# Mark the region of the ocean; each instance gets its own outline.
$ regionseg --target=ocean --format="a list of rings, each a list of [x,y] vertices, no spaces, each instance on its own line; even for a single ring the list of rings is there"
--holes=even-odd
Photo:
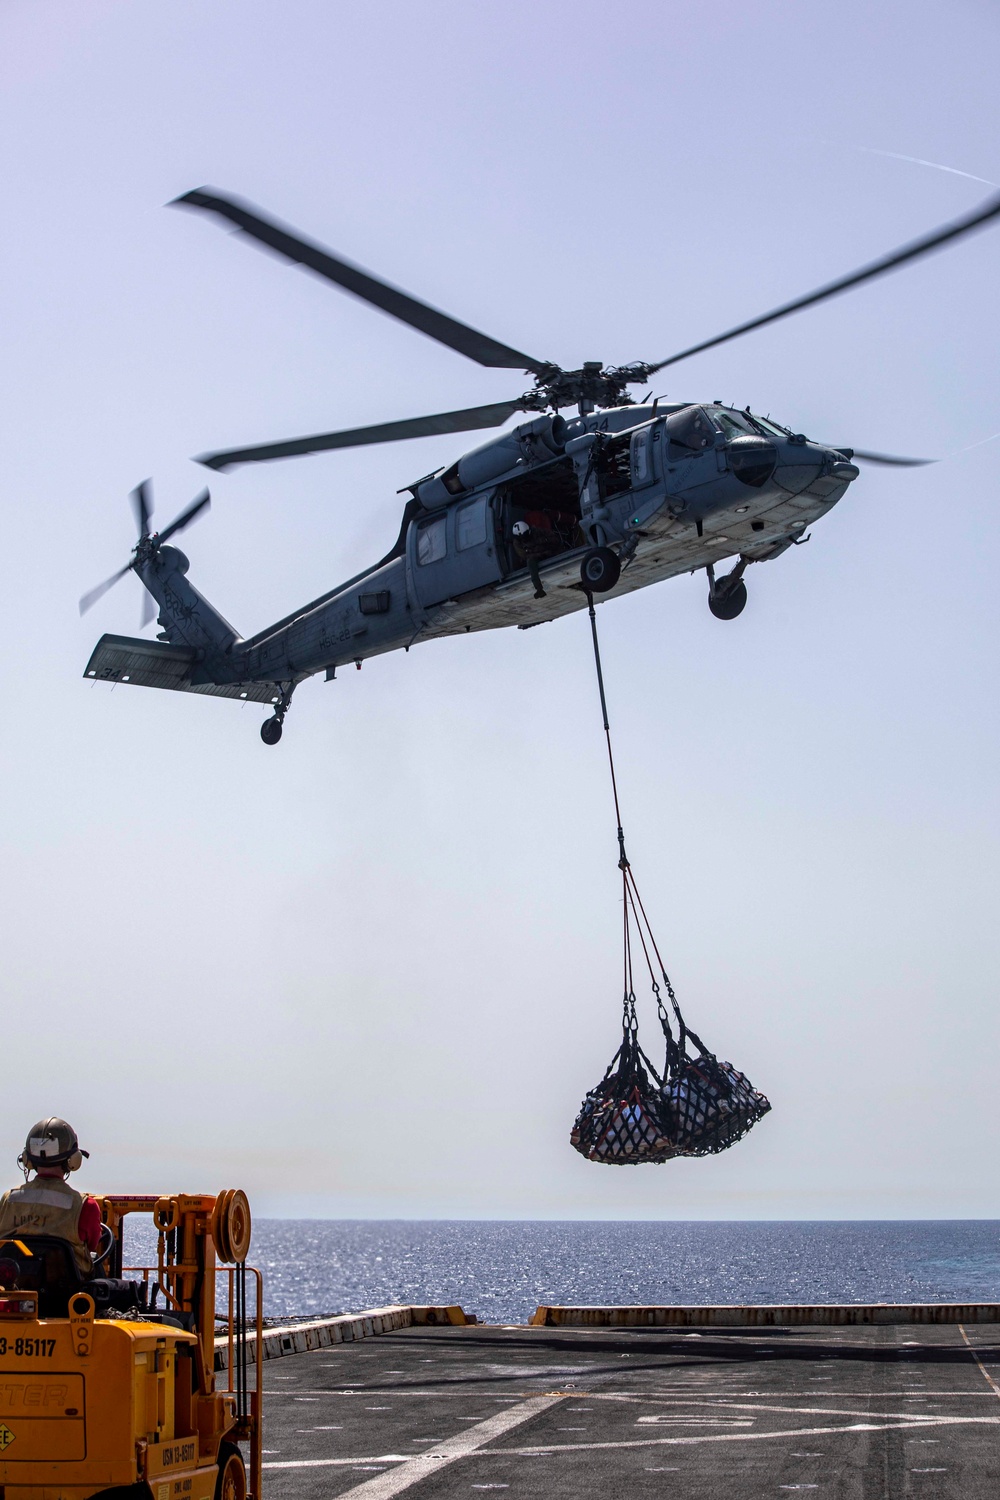
[[[733,1222],[588,1222],[256,1220],[249,1260],[265,1274],[265,1313],[271,1317],[318,1317],[394,1303],[457,1303],[487,1322],[524,1322],[540,1302],[582,1304],[742,1303],[912,1301],[1000,1301],[1000,1225],[997,1221]]]

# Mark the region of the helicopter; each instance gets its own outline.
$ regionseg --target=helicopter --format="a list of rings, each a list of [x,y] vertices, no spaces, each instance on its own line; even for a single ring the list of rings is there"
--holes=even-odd
[[[152,532],[152,493],[147,480],[131,494],[139,536],[128,563],[79,601],[82,614],[130,570],[145,585],[143,625],[158,605],[159,636],[154,640],[104,634],[87,663],[84,678],[226,697],[270,706],[260,736],[268,746],[278,743],[293,693],[302,680],[322,672],[329,681],[339,668],[440,637],[511,626],[524,630],[682,573],[705,571],[710,612],[721,620],[734,620],[747,604],[746,570],[798,546],[859,476],[858,461],[907,467],[933,462],[817,442],[773,419],[718,402],[634,400],[629,390],[666,368],[899,268],[994,221],[1000,214],[1000,194],[968,214],[806,295],[655,363],[608,366],[592,361],[572,371],[507,346],[379,279],[230,196],[201,188],[182,195],[174,204],[218,216],[259,243],[483,366],[521,370],[534,378],[534,387],[508,401],[399,421],[202,454],[197,461],[214,470],[342,448],[503,426],[517,412],[528,419],[408,485],[398,537],[384,558],[248,639],[241,636],[188,580],[189,558],[168,540],[208,509],[206,489],[163,532]]]

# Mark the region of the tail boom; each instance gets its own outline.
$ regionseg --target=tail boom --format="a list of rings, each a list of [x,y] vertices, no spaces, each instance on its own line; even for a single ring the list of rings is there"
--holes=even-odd
[[[195,693],[271,705],[278,703],[287,684],[266,681],[218,682],[207,680],[197,650],[185,645],[105,634],[96,645],[84,673],[85,679]]]

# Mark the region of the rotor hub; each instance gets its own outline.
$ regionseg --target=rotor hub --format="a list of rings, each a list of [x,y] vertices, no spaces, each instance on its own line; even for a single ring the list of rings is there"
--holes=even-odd
[[[536,388],[524,395],[524,409],[541,411],[576,405],[583,411],[632,404],[627,388],[631,383],[644,383],[649,379],[650,367],[640,363],[618,367],[605,367],[598,361],[584,363],[580,369],[566,371],[554,365],[544,366],[536,377]]]

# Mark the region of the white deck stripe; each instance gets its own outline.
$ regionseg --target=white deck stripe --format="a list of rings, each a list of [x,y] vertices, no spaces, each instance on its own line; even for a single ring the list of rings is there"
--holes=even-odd
[[[443,1465],[435,1459],[448,1462],[477,1453],[481,1457],[543,1457],[583,1451],[660,1446],[689,1446],[713,1442],[756,1441],[794,1437],[894,1430],[920,1430],[930,1426],[1000,1425],[1000,1418],[974,1417],[937,1417],[921,1421],[862,1422],[850,1424],[747,1433],[701,1434],[694,1436],[672,1437],[496,1449],[485,1453],[480,1450],[489,1437],[457,1453],[455,1443],[435,1454],[406,1455],[388,1454],[358,1458],[284,1461],[264,1463],[264,1469],[315,1468],[397,1463],[414,1469],[393,1489],[368,1489],[375,1481],[367,1481],[342,1494],[339,1500],[347,1500],[348,1496],[372,1500],[396,1493]],[[532,1413],[518,1414],[518,1422],[526,1420]],[[402,1478],[398,1469],[391,1477],[398,1481]],[[492,1426],[496,1419],[492,1419],[480,1427]],[[549,1404],[557,1398],[547,1398]]]
[[[297,1469],[327,1467],[351,1467],[365,1465],[397,1463],[407,1463],[422,1456],[418,1454],[403,1455],[397,1454],[385,1454],[381,1455],[336,1459],[330,1458],[304,1460],[263,1462],[262,1469]]]
[[[858,1418],[871,1417],[871,1412],[843,1409],[831,1406],[789,1406],[769,1404],[762,1402],[741,1402],[695,1397],[669,1397],[670,1405],[698,1406],[713,1410],[727,1409],[801,1415],[844,1416]],[[934,1420],[940,1415],[936,1413],[887,1411],[877,1415],[886,1420],[893,1418],[910,1420],[917,1424]],[[587,1399],[622,1401],[627,1400],[631,1404],[646,1404],[631,1398],[594,1394]],[[673,1413],[662,1420],[677,1420],[680,1414]],[[655,1421],[661,1418],[641,1418],[640,1421]]]
[[[438,1446],[434,1452],[422,1454],[394,1469],[373,1477],[342,1493],[338,1500],[386,1500],[431,1474],[475,1452],[489,1442],[528,1421],[567,1397],[562,1394],[547,1394],[533,1397],[494,1415]]]
[[[886,1422],[867,1422],[751,1433],[747,1432],[615,1441],[573,1444],[558,1444],[497,1450],[498,1454],[530,1457],[552,1455],[568,1452],[655,1446],[682,1446],[726,1442],[749,1442],[791,1437],[846,1434],[900,1429],[923,1430],[934,1426],[983,1425],[1000,1426],[1000,1418],[978,1417],[937,1417],[918,1424],[910,1420]]]
[[[815,1400],[822,1396],[821,1392],[786,1390],[732,1390],[698,1384],[630,1391],[600,1391],[579,1386],[559,1392],[568,1399],[615,1399],[625,1401],[641,1400],[722,1398],[737,1397],[753,1398]],[[404,1385],[373,1385],[366,1388],[360,1386],[343,1389],[287,1387],[266,1389],[267,1399],[283,1398],[291,1401],[309,1396],[317,1397],[370,1399],[375,1396],[396,1400],[414,1397],[439,1400],[455,1399],[469,1402],[469,1389],[409,1389]],[[896,1401],[907,1395],[954,1400],[989,1399],[993,1392],[985,1390],[902,1389],[898,1391],[842,1389],[830,1392],[830,1398]],[[500,1400],[512,1401],[527,1399],[529,1392],[522,1390],[516,1397],[503,1396],[491,1389],[480,1388],[475,1391],[472,1399],[485,1401]]]
[[[370,1454],[365,1458],[284,1458],[273,1464],[261,1464],[261,1469],[353,1469],[360,1464],[407,1464],[415,1458],[420,1458],[421,1454]]]
[[[972,1355],[980,1371],[996,1396],[1000,1399],[1000,1388],[986,1369],[974,1347],[968,1337],[964,1325],[958,1324],[959,1330],[964,1341]]]

